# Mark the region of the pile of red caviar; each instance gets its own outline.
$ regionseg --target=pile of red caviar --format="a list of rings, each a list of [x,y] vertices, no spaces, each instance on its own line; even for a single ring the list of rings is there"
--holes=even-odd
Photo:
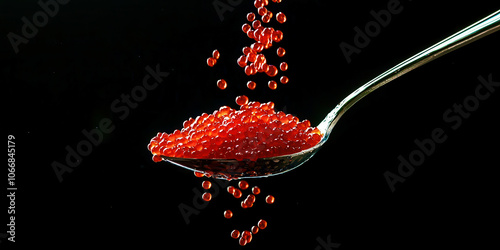
[[[273,102],[266,103],[252,102],[248,103],[248,97],[239,95],[236,100],[240,107],[240,111],[224,106],[210,114],[205,113],[195,118],[191,118],[184,122],[182,130],[176,130],[172,133],[159,133],[151,139],[148,148],[153,153],[153,160],[157,162],[162,160],[161,156],[184,158],[211,159],[232,159],[241,160],[248,159],[253,161],[259,158],[264,158],[295,153],[316,145],[321,139],[321,132],[316,128],[311,127],[308,120],[301,121],[295,116],[281,112],[275,112]]]

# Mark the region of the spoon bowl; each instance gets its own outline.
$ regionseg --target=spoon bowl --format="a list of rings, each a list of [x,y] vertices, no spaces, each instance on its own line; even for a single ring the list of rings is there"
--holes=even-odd
[[[325,118],[317,127],[320,131],[322,135],[321,139],[315,146],[296,153],[266,158],[260,158],[254,161],[248,160],[239,161],[234,159],[203,159],[181,158],[168,157],[162,156],[163,160],[192,171],[202,172],[216,178],[228,179],[266,177],[285,173],[294,169],[300,166],[314,156],[317,151],[324,145],[337,122],[346,111],[358,101],[378,88],[418,67],[423,65],[452,51],[497,31],[500,29],[500,10],[499,10],[428,48],[402,62],[366,83],[357,89],[338,104]]]

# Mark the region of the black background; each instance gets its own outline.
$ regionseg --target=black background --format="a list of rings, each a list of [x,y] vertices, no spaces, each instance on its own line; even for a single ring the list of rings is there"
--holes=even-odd
[[[21,36],[22,16],[30,18],[41,9],[36,1],[1,1],[0,6],[1,83],[5,88],[4,121],[7,125],[7,133],[16,136],[16,244],[1,239],[0,247],[47,246],[55,249],[88,246],[159,248],[209,248],[236,249],[241,247],[228,234],[233,229],[245,230],[262,218],[268,221],[268,228],[258,233],[245,249],[320,249],[318,239],[341,244],[339,249],[466,247],[475,248],[495,244],[493,214],[499,209],[492,201],[498,198],[498,181],[493,172],[498,167],[499,133],[498,109],[500,102],[498,87],[455,131],[443,118],[444,112],[473,94],[481,76],[500,82],[498,54],[499,34],[494,34],[415,70],[372,93],[349,110],[336,126],[329,140],[313,159],[294,171],[270,178],[249,180],[251,186],[258,185],[263,190],[254,207],[243,211],[224,190],[186,224],[179,208],[180,203],[193,207],[193,187],[201,191],[201,181],[188,171],[165,163],[153,163],[146,146],[157,131],[170,132],[182,126],[182,121],[225,105],[237,108],[233,98],[242,94],[261,102],[274,101],[277,108],[317,124],[337,103],[362,84],[410,56],[498,9],[494,1],[401,1],[402,10],[348,64],[339,47],[340,42],[353,43],[355,25],[361,28],[374,19],[368,12],[387,8],[388,1],[355,1],[285,0],[280,4],[271,3],[269,9],[276,13],[282,10],[289,18],[285,24],[272,23],[284,32],[284,40],[267,51],[269,61],[280,62],[273,54],[278,45],[285,47],[290,82],[273,91],[266,88],[267,77],[253,77],[259,84],[253,92],[244,86],[248,79],[235,62],[243,47],[253,42],[240,31],[247,12],[255,11],[251,1],[237,2],[219,18],[212,0],[204,1],[82,1],[74,0],[60,7],[59,12],[15,53],[7,37],[10,31]],[[448,138],[392,192],[383,176],[386,171],[397,172],[399,154],[406,158],[417,148],[413,140],[430,138],[434,128],[443,128]],[[94,129],[106,117],[116,126],[72,172],[64,174],[60,183],[51,165],[54,161],[65,163],[67,145],[73,148],[85,138],[81,131]],[[148,65],[170,74],[122,120],[111,108],[111,103],[141,84]],[[221,58],[214,68],[207,67],[206,60],[214,49],[221,51]],[[228,88],[222,91],[215,86],[219,77],[228,80]],[[233,208],[236,216],[230,220],[223,219],[222,211]],[[274,205],[265,204],[262,197],[271,193],[277,198]],[[1,222],[8,224],[7,202],[3,202]]]

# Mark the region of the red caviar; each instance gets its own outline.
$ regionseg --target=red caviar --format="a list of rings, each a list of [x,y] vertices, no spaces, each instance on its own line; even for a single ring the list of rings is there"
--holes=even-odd
[[[241,160],[246,159],[255,160],[259,158],[264,158],[295,153],[316,145],[322,138],[321,132],[316,128],[310,127],[310,122],[306,120],[301,121],[295,116],[281,112],[275,112],[273,103],[248,102],[248,97],[239,95],[236,99],[237,104],[241,105],[240,110],[235,110],[229,107],[224,106],[209,115],[205,113],[195,118],[191,118],[184,122],[183,128],[172,133],[159,133],[151,139],[148,148],[154,156],[160,156],[184,158],[211,159],[232,159]]]
[[[248,182],[247,182],[243,180],[241,181],[239,181],[238,186],[241,188],[239,189],[246,190],[249,186]]]
[[[274,203],[275,200],[274,196],[270,195],[269,194],[266,198],[266,203],[270,204]]]
[[[262,219],[260,220],[259,220],[257,225],[259,228],[260,229],[265,229],[267,226],[267,221],[266,221]]]
[[[206,201],[210,201],[212,197],[211,193],[206,192],[202,195],[202,199]]]
[[[226,210],[225,212],[224,210],[224,216],[227,220],[228,219],[232,218],[233,214],[234,213],[230,210]]]
[[[233,230],[231,233],[231,237],[235,239],[239,238],[240,234],[241,233],[237,230]]]
[[[227,82],[223,79],[219,79],[217,82],[218,89],[219,88],[223,90],[227,88]]]
[[[251,89],[249,90],[254,90],[256,87],[256,83],[253,81],[248,81],[247,84],[247,88]]]
[[[213,184],[209,181],[203,181],[202,183],[202,187],[205,189],[210,189],[212,185]]]

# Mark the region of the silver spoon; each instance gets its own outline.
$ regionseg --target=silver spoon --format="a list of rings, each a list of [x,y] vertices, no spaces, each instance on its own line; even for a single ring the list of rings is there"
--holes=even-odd
[[[328,139],[333,128],[343,114],[358,101],[378,88],[410,71],[452,51],[497,31],[500,29],[500,9],[490,15],[415,55],[395,66],[361,86],[338,104],[324,119],[317,127],[323,135],[321,141],[315,146],[297,153],[267,158],[261,158],[254,161],[247,160],[239,161],[232,159],[199,159],[167,157],[163,156],[163,160],[193,171],[202,172],[216,178],[228,179],[243,178],[254,178],[271,176],[284,173],[297,168],[311,158],[324,144]]]

